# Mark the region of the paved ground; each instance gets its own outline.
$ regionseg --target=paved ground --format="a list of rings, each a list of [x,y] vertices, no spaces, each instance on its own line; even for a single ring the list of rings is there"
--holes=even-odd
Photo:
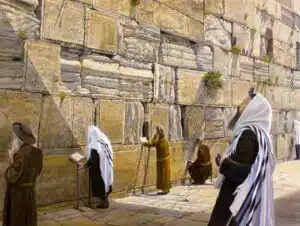
[[[110,210],[95,210],[84,208],[84,213],[73,209],[66,209],[54,212],[50,212],[39,217],[39,225],[44,226],[82,226],[87,225],[91,226],[98,225],[169,225],[192,225],[203,226],[207,224],[218,191],[214,189],[211,185],[204,186],[182,186],[174,187],[171,193],[166,196],[157,196],[154,194],[117,199],[112,202]],[[276,225],[295,226],[300,224],[300,162],[294,161],[277,165],[276,171],[274,176],[275,184],[276,212]]]

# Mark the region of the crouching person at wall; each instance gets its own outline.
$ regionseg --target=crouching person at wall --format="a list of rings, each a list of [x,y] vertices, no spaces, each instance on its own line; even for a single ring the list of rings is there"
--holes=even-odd
[[[12,147],[9,151],[10,162],[8,167],[5,172],[4,176],[7,185],[5,194],[3,216],[3,226],[37,226],[37,211],[35,187],[37,177],[40,175],[43,164],[43,156],[41,151],[33,146],[31,145],[35,144],[36,140],[32,133],[31,129],[27,126],[20,123],[15,123],[12,125],[13,133]]]
[[[101,199],[101,204],[98,205],[97,208],[109,208],[109,202],[108,197],[112,191],[113,177],[113,152],[111,144],[109,140],[105,134],[100,131],[100,129],[94,126],[90,126],[88,129],[87,154],[87,160],[88,160],[86,164],[81,166],[81,168],[88,168],[89,172],[91,190],[93,196]]]

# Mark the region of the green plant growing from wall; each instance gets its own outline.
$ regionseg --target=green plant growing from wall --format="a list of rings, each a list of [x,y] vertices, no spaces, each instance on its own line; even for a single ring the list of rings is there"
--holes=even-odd
[[[270,58],[266,55],[262,57],[262,61],[267,62],[265,63],[270,63],[271,62]]]
[[[237,54],[235,55],[239,55],[241,53],[241,49],[239,45],[234,45],[232,48],[232,53]]]
[[[215,97],[216,94],[219,89],[223,88],[222,74],[219,72],[209,71],[211,72],[207,72],[203,77],[203,82],[207,95],[209,95],[211,97]]]
[[[59,95],[60,97],[60,106],[62,104],[64,100],[67,95],[64,91],[61,91]]]
[[[18,33],[18,37],[23,40],[26,40],[27,39],[27,35],[25,31],[19,31]]]

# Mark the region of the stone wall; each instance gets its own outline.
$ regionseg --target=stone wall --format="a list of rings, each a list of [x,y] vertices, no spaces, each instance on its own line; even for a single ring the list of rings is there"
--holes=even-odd
[[[95,123],[111,138],[115,153],[115,192],[127,191],[133,188],[135,169],[140,149],[139,136],[153,135],[155,126],[159,124],[164,128],[171,143],[172,157],[172,177],[174,181],[182,179],[189,144],[200,136],[211,147],[212,157],[224,150],[231,135],[226,123],[234,116],[237,107],[246,95],[251,85],[264,84],[264,94],[273,107],[272,137],[278,160],[285,160],[290,157],[292,148],[291,121],[300,118],[300,108],[296,102],[300,97],[300,73],[296,67],[297,43],[300,39],[300,4],[293,1],[276,0],[140,0],[136,6],[129,0],[67,0],[22,0],[16,1],[0,0],[0,150],[0,172],[4,172],[7,161],[7,149],[11,136],[10,124],[15,120],[29,124],[38,140],[37,144],[45,154],[44,169],[38,184],[38,196],[40,205],[73,199],[75,194],[75,167],[67,160],[68,154],[76,150],[84,150],[86,143],[86,127]],[[203,75],[212,70],[221,72],[224,86],[213,99],[206,94],[202,80]],[[150,167],[147,184],[155,184],[155,152],[151,152]],[[233,45],[241,49],[240,55],[232,51]],[[0,190],[3,197],[4,183],[1,179]],[[86,176],[82,173],[83,184]]]

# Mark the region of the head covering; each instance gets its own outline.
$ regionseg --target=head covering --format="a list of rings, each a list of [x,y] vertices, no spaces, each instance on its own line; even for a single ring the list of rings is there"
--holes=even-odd
[[[91,156],[91,151],[92,149],[96,150],[99,156],[100,166],[100,171],[105,185],[105,189],[107,193],[109,191],[109,187],[113,184],[113,152],[111,144],[109,140],[105,134],[100,131],[100,129],[94,126],[89,126],[88,131],[87,153],[86,154],[88,160]]]
[[[273,153],[273,147],[269,133],[271,127],[272,109],[269,103],[261,94],[257,93],[255,97],[251,100],[240,117],[233,131],[233,137],[230,145],[226,151],[224,156],[230,156],[235,152],[238,141],[240,137],[245,130],[252,130],[256,135],[259,146],[259,150],[256,159],[246,180],[238,187],[234,193],[235,197],[230,209],[231,212],[238,225],[250,225],[271,226],[275,225],[274,220],[273,182],[272,176],[275,166],[275,157]],[[215,186],[220,187],[224,178],[220,173]]]
[[[161,137],[164,137],[165,135],[163,128],[159,125],[157,126],[156,127],[157,131]]]
[[[300,122],[296,120],[294,120],[294,126],[293,131],[294,143],[299,145],[300,143]]]
[[[209,147],[205,145],[201,144],[198,149],[197,160],[201,161],[202,163],[206,163],[211,161],[210,152]]]
[[[25,143],[32,145],[35,144],[36,140],[33,134],[32,133],[31,129],[27,125],[23,125],[22,123],[17,122],[12,124],[12,129],[15,134],[19,139]]]

